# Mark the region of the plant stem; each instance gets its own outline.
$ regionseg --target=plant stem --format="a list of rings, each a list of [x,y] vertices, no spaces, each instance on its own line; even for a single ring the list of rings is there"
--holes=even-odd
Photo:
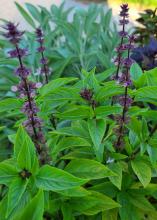
[[[22,79],[25,85],[25,90],[27,94],[28,104],[29,102],[29,107],[32,112],[31,117],[31,121],[34,134],[34,136],[37,143],[38,138],[37,133],[35,126],[34,117],[33,110],[32,106],[31,99],[29,92],[29,88],[28,86],[27,79],[23,77],[22,78]],[[18,56],[18,58],[21,69],[23,69],[23,64],[20,54],[18,45],[16,45],[16,49]],[[37,144],[38,148],[37,146],[38,149],[37,149],[39,152],[39,144],[38,146]]]

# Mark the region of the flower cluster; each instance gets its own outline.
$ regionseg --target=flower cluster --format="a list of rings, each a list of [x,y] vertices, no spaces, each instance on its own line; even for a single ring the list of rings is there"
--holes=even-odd
[[[93,95],[94,95],[93,91],[90,89],[84,88],[86,89],[84,89],[80,92],[80,96],[89,103],[92,107],[93,108],[95,108],[97,106],[97,102],[93,99]]]
[[[15,49],[9,51],[9,55],[14,58],[18,58],[19,62],[19,67],[16,68],[15,73],[20,79],[20,83],[16,86],[12,86],[12,91],[16,92],[20,92],[19,93],[20,98],[24,98],[25,102],[21,110],[27,116],[27,120],[23,122],[23,124],[34,142],[39,155],[40,157],[44,149],[45,141],[46,143],[44,136],[42,132],[42,122],[40,118],[38,118],[37,114],[39,110],[37,106],[36,105],[34,98],[36,92],[35,90],[40,87],[41,87],[41,83],[35,83],[28,80],[28,77],[31,73],[30,69],[29,69],[23,64],[22,57],[23,57],[27,54],[27,50],[19,48],[19,43],[24,32],[19,31],[17,27],[19,26],[14,24],[10,22],[3,28],[8,31],[3,35],[14,45]],[[45,162],[46,158],[47,157],[43,158],[40,158],[40,161]]]
[[[142,47],[143,46],[138,47],[134,49],[132,54],[131,57],[134,60],[141,66],[143,70],[149,70],[154,68],[157,67],[157,40],[153,37],[151,37],[149,43],[146,45]]]
[[[50,71],[47,64],[48,61],[46,57],[45,59],[44,53],[45,49],[43,42],[44,44],[44,35],[42,30],[40,29],[42,28],[38,28],[36,29],[36,33],[37,43],[38,41],[40,45],[37,49],[37,52],[41,53],[41,57],[40,62],[42,66],[41,69],[40,73],[45,75],[45,80],[47,84],[48,82],[48,76]]]
[[[122,29],[119,33],[120,38],[121,36],[121,40],[119,46],[116,48],[117,56],[114,61],[117,66],[117,70],[116,72],[115,79],[118,79],[119,75],[120,68],[122,64],[123,61],[122,56],[124,50],[128,49],[127,46],[129,46],[124,44],[124,40],[128,35],[128,34],[125,27],[129,22],[128,17],[129,16],[128,11],[129,11],[128,4],[123,4],[121,5],[120,18],[121,16],[120,23],[121,27],[122,25]]]
[[[134,45],[135,37],[136,36],[127,34],[128,35],[125,35],[127,42],[121,44],[117,49],[118,56],[118,58],[120,54],[120,61],[117,68],[118,70],[118,75],[116,75],[115,80],[116,78],[117,82],[124,86],[124,95],[118,97],[119,104],[122,106],[123,112],[122,110],[122,115],[115,117],[115,121],[116,120],[118,124],[118,128],[116,129],[117,139],[116,143],[115,144],[117,148],[122,147],[123,143],[123,138],[125,130],[125,124],[129,122],[129,118],[127,115],[128,108],[130,107],[133,101],[131,97],[128,94],[128,87],[131,86],[132,83],[130,77],[130,73],[129,73],[131,65],[132,65],[134,61],[131,58],[131,52],[134,48]],[[123,16],[123,18],[124,19],[120,20],[120,24],[122,23],[123,25],[128,23],[129,22],[127,18],[128,18],[128,4],[127,6],[126,4],[121,6],[122,10],[120,14],[120,16]],[[127,57],[122,57],[121,55],[123,51],[127,51]],[[121,70],[121,73],[119,73],[119,70]]]

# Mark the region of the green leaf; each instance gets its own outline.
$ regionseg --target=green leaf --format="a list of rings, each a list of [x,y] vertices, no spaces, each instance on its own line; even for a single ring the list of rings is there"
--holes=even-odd
[[[141,88],[136,91],[135,96],[136,100],[140,100],[148,102],[157,102],[157,95],[156,97],[157,90],[157,86],[146,86]]]
[[[151,169],[145,162],[145,161],[138,159],[134,159],[136,160],[131,161],[131,165],[133,170],[139,179],[140,181],[143,185],[145,187],[150,183],[151,179]]]
[[[59,78],[51,81],[47,84],[43,86],[40,90],[40,94],[43,96],[44,96],[49,93],[58,88],[66,84],[68,84],[77,80],[78,80],[78,78],[70,77],[68,78]]]
[[[67,149],[74,147],[83,146],[91,146],[90,143],[83,138],[77,137],[64,137],[66,138],[62,138],[57,145],[56,144],[52,150],[53,155],[54,154],[58,154],[59,152],[64,150]]]
[[[6,98],[8,99],[1,100],[0,103],[0,113],[3,112],[7,112],[12,110],[19,109],[22,107],[22,103],[19,99],[15,98]]]
[[[25,4],[28,10],[32,16],[33,17],[39,22],[41,22],[41,15],[37,8],[31,4],[29,3],[27,3]]]
[[[115,209],[109,210],[102,212],[102,220],[117,220],[118,216],[118,210],[116,207]]]
[[[131,203],[129,199],[129,197],[128,193],[124,192],[120,192],[117,197],[118,202],[120,203],[121,207],[119,210],[120,219],[123,220],[140,220],[138,216],[137,212],[135,208]]]
[[[17,158],[22,146],[23,146],[24,143],[26,138],[28,135],[24,128],[22,127],[24,126],[20,126],[18,129],[15,139],[14,151],[14,155],[16,159]]]
[[[17,158],[17,162],[18,164],[21,169],[25,169],[24,168],[30,171],[31,171],[35,162],[36,153],[34,144],[30,138],[29,136],[26,136]]]
[[[122,168],[120,164],[121,163],[116,162],[118,163],[113,163],[109,164],[109,168],[116,174],[118,175],[111,177],[109,177],[109,178],[112,183],[120,190],[121,190],[122,178]]]
[[[48,93],[45,97],[44,95],[44,100],[58,101],[62,102],[60,101],[69,101],[76,100],[74,101],[81,100],[79,92],[79,89],[74,88],[60,87],[58,88],[57,88]]]
[[[75,220],[75,219],[72,213],[72,209],[70,205],[66,203],[63,203],[61,208],[63,216],[63,220]]]
[[[97,92],[96,96],[96,100],[99,102],[101,102],[109,98],[110,97],[121,94],[124,94],[124,88],[118,85],[115,85],[115,83],[109,83],[111,84],[106,83],[103,87],[102,86],[98,92]]]
[[[79,199],[77,198],[71,198],[70,204],[71,204],[72,209],[77,211],[81,213],[81,214],[90,215],[94,215],[102,211],[112,209],[120,206],[119,205],[118,203],[117,203],[109,197],[106,196],[102,194],[97,192],[91,191],[92,194],[88,196],[84,197],[81,198],[81,203]]]
[[[115,73],[115,68],[112,68],[108,69],[101,73],[96,74],[96,77],[99,82],[101,82],[108,78],[109,77],[113,74]]]
[[[99,106],[101,107],[97,107],[95,111],[96,117],[97,119],[106,117],[107,116],[113,114],[120,114],[122,110],[122,108],[118,106]]]
[[[89,106],[75,106],[77,107],[73,108],[72,109],[61,113],[57,113],[56,116],[62,119],[67,119],[72,120],[77,119],[92,118],[90,117],[94,116],[94,112],[92,110]]]
[[[21,5],[16,2],[15,3],[15,4],[18,9],[26,21],[34,28],[35,28],[35,24],[33,20],[30,16],[24,9]]]
[[[88,127],[91,138],[94,145],[94,149],[98,160],[101,161],[103,160],[103,150],[104,150],[103,146],[102,141],[106,128],[106,121],[102,119],[90,119],[92,120],[88,120]]]
[[[65,190],[57,191],[57,193],[59,193],[67,197],[83,197],[88,195],[91,194],[90,191],[87,190],[82,187],[75,187],[77,188],[73,188]]]
[[[8,217],[16,206],[17,206],[20,201],[21,198],[26,189],[26,188],[28,181],[22,180],[24,179],[17,178],[16,179],[12,181],[11,185],[9,187],[8,198],[8,202],[7,209],[6,218],[8,218]]]
[[[111,176],[113,176],[117,175],[104,165],[94,160],[86,159],[74,159],[66,166],[65,170],[71,173],[72,174],[77,176],[81,178],[90,179],[99,179]]]
[[[8,185],[14,178],[18,177],[18,172],[17,172],[15,167],[8,161],[10,160],[6,160],[0,163],[0,184],[4,184]]]
[[[74,176],[67,172],[57,168],[52,167],[48,165],[44,165],[46,166],[41,167],[36,177],[36,184],[38,188],[41,188],[45,190],[57,191],[60,190],[65,190],[77,187],[78,186],[82,185],[88,181],[88,180],[78,178]]]
[[[155,211],[155,209],[151,203],[146,199],[144,195],[139,194],[138,192],[134,192],[134,193],[128,191],[129,197],[130,202],[135,206],[140,209],[144,211],[145,212],[151,212]]]
[[[23,212],[19,216],[12,220],[29,220],[27,219],[32,220],[43,220],[44,206],[44,195],[42,190],[39,190],[39,191],[36,195],[28,204],[25,208]]]
[[[143,72],[139,65],[136,63],[135,63],[131,66],[130,70],[131,78],[132,80],[137,81],[143,74]]]

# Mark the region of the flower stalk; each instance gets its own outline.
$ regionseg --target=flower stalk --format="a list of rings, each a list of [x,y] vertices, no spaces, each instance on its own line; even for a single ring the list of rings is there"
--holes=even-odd
[[[24,32],[19,31],[17,27],[18,26],[11,22],[8,22],[4,28],[6,31],[4,35],[14,46],[16,48],[8,52],[11,58],[17,58],[19,62],[19,67],[16,68],[15,73],[20,79],[20,83],[16,86],[12,86],[12,91],[16,92],[18,91],[20,95],[20,98],[24,98],[25,100],[24,104],[21,110],[27,117],[27,118],[23,123],[24,126],[35,144],[37,152],[39,156],[39,159],[42,164],[47,162],[48,157],[47,147],[45,147],[46,140],[45,139],[42,130],[42,123],[41,119],[37,116],[37,114],[39,110],[37,106],[36,105],[34,98],[36,93],[35,91],[36,89],[41,87],[41,83],[35,83],[29,80],[28,78],[31,72],[24,64],[22,58],[26,55],[27,51],[26,49],[22,49],[19,47],[19,43]]]
[[[37,43],[38,41],[40,46],[37,49],[38,52],[41,53],[41,57],[40,62],[42,65],[41,70],[41,74],[44,74],[45,76],[45,82],[48,83],[49,81],[48,77],[49,73],[49,69],[47,63],[48,61],[44,54],[45,48],[43,42],[44,44],[44,36],[43,32],[41,28],[37,28],[36,31],[36,33]]]
[[[128,52],[127,53],[127,58],[124,58],[122,64],[123,62],[123,67],[122,74],[119,78],[119,83],[121,83],[125,88],[124,95],[119,98],[119,102],[121,106],[122,104],[123,109],[122,111],[122,115],[117,117],[117,120],[119,124],[119,127],[117,131],[118,137],[116,144],[116,147],[120,148],[123,144],[123,137],[125,129],[125,124],[129,122],[129,119],[127,115],[128,108],[130,107],[132,103],[132,99],[128,94],[128,89],[131,84],[130,73],[129,74],[130,68],[133,62],[131,58],[130,57],[131,50],[133,49],[133,44],[135,39],[133,35],[132,36],[128,36],[129,43],[125,45],[125,49],[126,48]]]
[[[122,52],[126,49],[124,48],[123,47],[124,39],[126,38],[128,34],[125,29],[125,27],[129,22],[129,20],[127,19],[129,15],[128,16],[129,7],[128,9],[128,4],[122,4],[121,6],[120,17],[122,17],[122,19],[120,19],[120,24],[122,27],[122,31],[119,32],[119,37],[120,35],[121,39],[119,46],[116,49],[117,53],[117,57],[116,57],[115,61],[114,61],[117,66],[116,75],[115,74],[115,79],[118,80],[119,76],[119,72],[121,67],[122,61]]]

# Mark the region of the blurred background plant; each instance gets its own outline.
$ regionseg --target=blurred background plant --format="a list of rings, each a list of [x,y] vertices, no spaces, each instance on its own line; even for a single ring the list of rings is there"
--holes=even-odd
[[[143,70],[148,70],[157,67],[157,59],[156,61],[157,50],[157,8],[154,10],[148,9],[143,12],[145,13],[140,13],[140,17],[137,20],[138,24],[139,25],[135,27],[135,33],[137,37],[137,39],[136,41],[139,46],[134,51],[132,58],[134,58],[137,63],[141,66]]]

